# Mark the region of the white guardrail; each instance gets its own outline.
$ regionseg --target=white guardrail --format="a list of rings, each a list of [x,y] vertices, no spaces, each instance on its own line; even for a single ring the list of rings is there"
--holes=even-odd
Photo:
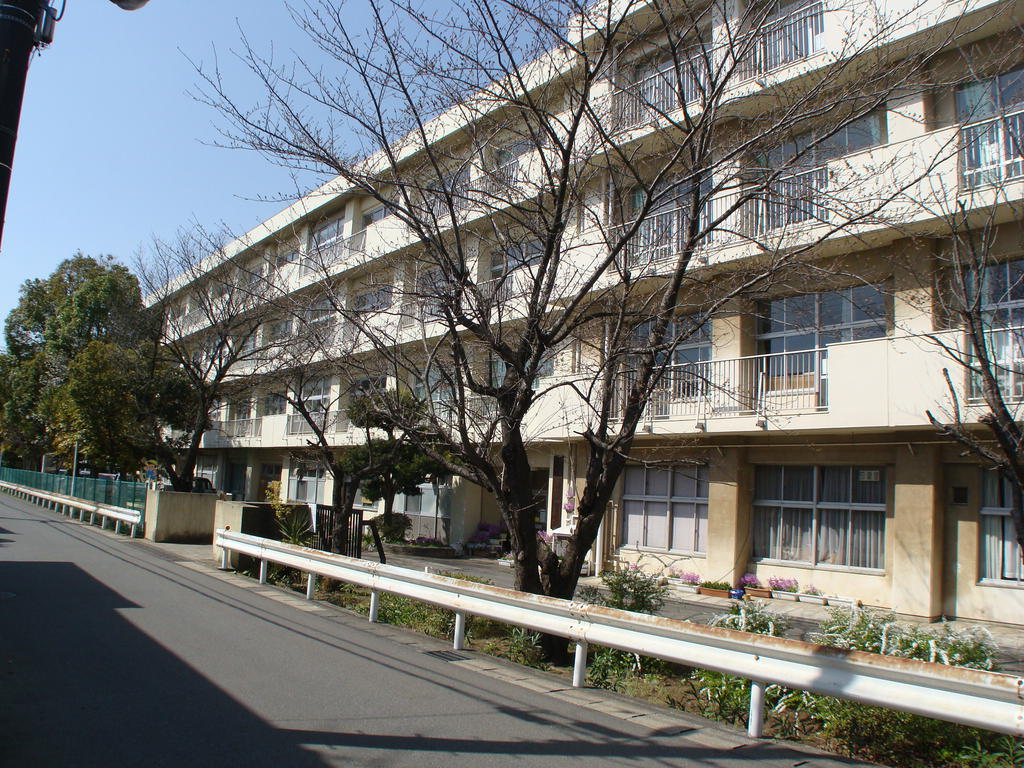
[[[456,612],[454,649],[463,649],[466,615],[476,615],[567,638],[576,643],[573,686],[583,687],[588,643],[592,643],[742,677],[752,681],[747,733],[756,738],[762,734],[765,686],[775,683],[791,688],[899,710],[1017,736],[1024,736],[1024,679],[1009,675],[829,647],[801,641],[758,635],[531,594],[341,556],[219,528],[213,542],[223,550],[222,568],[229,568],[229,551],[260,559],[260,581],[266,582],[268,561],[307,572],[307,598],[312,598],[317,575],[347,582],[371,589],[370,622],[376,622],[381,591],[427,602]]]
[[[135,537],[144,520],[143,512],[133,509],[102,504],[92,501],[36,489],[21,485],[0,481],[0,489],[5,490],[18,497],[30,500],[66,515],[73,519],[77,510],[78,519],[85,521],[85,513],[89,513],[89,523],[95,523],[97,516],[101,521],[101,525],[105,528],[107,519],[113,520],[115,533],[120,533],[122,523],[130,525],[130,537]]]

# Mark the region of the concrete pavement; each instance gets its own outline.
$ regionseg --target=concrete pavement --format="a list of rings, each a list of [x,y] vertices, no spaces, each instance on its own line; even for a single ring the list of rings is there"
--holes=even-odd
[[[545,766],[578,764],[648,766],[839,766],[853,763],[789,745],[750,741],[737,731],[601,691],[567,689],[564,680],[467,652],[453,655],[445,644],[395,628],[368,624],[364,618],[223,572],[206,563],[69,520],[10,496],[0,495],[0,660],[4,672],[0,692],[0,764],[12,766],[296,766]]]

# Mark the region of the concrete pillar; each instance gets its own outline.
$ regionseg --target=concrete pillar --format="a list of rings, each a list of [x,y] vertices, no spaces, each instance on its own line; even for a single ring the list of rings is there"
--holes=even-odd
[[[942,612],[942,554],[943,531],[941,466],[938,449],[931,447],[915,447],[912,451],[909,446],[898,451],[895,466],[892,530],[886,543],[891,546],[892,590],[892,607],[896,612],[936,619]]]
[[[750,555],[751,524],[750,519],[750,498],[751,474],[745,460],[745,449],[727,449],[718,455],[712,455],[709,461],[709,498],[708,541],[705,580],[726,581],[735,584],[745,571]]]

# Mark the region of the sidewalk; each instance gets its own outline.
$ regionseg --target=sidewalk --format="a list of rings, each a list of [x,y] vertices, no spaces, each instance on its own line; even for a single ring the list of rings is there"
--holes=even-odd
[[[456,572],[487,580],[497,586],[513,588],[513,576],[511,568],[498,564],[497,560],[486,558],[466,558],[444,559],[388,554],[387,564],[418,570],[429,569],[433,573]],[[957,620],[949,622],[952,627],[981,626],[989,632],[999,648],[998,661],[1001,671],[1014,674],[1024,673],[1024,627],[991,622]],[[671,588],[661,615],[704,625],[715,617],[727,611],[732,600],[678,592]],[[828,616],[828,608],[808,603],[774,600],[768,600],[769,610],[787,618],[790,627],[785,636],[797,639],[808,639]],[[164,552],[170,559],[213,562],[210,544],[155,544],[146,543]],[[586,577],[580,579],[580,585],[601,586],[600,577]],[[900,621],[923,624],[929,623],[917,617],[898,615]],[[376,562],[376,554],[366,552],[364,558]]]

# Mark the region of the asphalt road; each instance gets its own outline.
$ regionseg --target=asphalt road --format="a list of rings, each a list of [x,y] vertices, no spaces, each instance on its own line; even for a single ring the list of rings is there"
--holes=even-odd
[[[0,493],[0,766],[59,766],[236,766],[290,768],[333,766],[554,766],[567,765],[694,766],[836,766],[851,763],[769,742],[750,742],[737,732],[664,713],[597,691],[571,691],[555,678],[502,665],[476,655],[444,653],[442,644],[334,609],[193,564],[174,562],[153,546],[95,529]]]

